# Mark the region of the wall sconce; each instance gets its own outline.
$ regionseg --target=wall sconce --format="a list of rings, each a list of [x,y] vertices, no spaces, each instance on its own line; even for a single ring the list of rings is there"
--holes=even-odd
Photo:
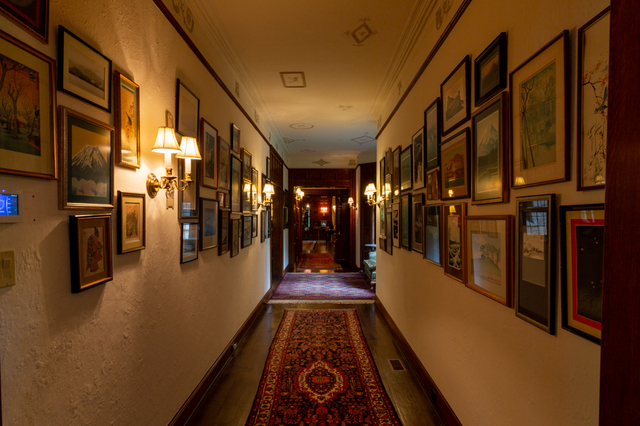
[[[267,183],[264,188],[264,192],[263,193],[265,198],[263,203],[258,202],[258,205],[267,208],[272,204],[272,197],[275,193],[273,185],[271,183]]]
[[[349,197],[347,202],[350,209],[355,210],[357,210],[357,206],[355,205],[354,200],[352,197]]]
[[[367,204],[372,207],[380,204],[384,202],[384,198],[382,198],[376,202],[375,200],[375,196],[377,191],[374,184],[372,183],[371,183],[366,186],[364,194],[367,196]]]
[[[328,214],[328,207],[324,206],[322,207],[320,207],[320,211],[324,216],[327,212]]]
[[[297,201],[301,201],[304,197],[304,193],[299,187],[295,189],[295,198]]]

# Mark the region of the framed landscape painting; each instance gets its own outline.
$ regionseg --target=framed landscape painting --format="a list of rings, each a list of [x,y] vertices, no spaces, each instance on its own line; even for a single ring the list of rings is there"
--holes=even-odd
[[[219,241],[218,229],[219,223],[218,215],[219,209],[219,201],[205,198],[200,198],[200,208],[201,212],[200,219],[200,250],[203,251],[218,247]]]
[[[470,196],[469,173],[469,128],[466,128],[443,142],[440,148],[441,165],[441,195],[443,200],[449,199],[466,198]]]
[[[441,131],[443,136],[448,134],[460,126],[469,119],[470,115],[470,58],[468,54],[456,67],[440,86],[440,96],[442,103],[442,120]]]
[[[176,131],[182,135],[197,138],[198,134],[199,114],[199,98],[185,86],[183,82],[179,79],[177,79],[176,102]]]
[[[50,0],[0,0],[0,13],[28,32],[37,39],[45,44],[49,43],[48,42],[49,4]]]
[[[400,191],[407,191],[412,189],[412,149],[411,145],[402,150],[400,159],[401,167]]]
[[[479,106],[507,87],[507,32],[502,32],[474,61],[474,79],[475,107]]]
[[[200,118],[200,150],[202,157],[202,162],[201,185],[210,188],[217,188],[218,186],[218,140],[218,130],[203,118]]]
[[[443,239],[444,247],[443,252],[444,274],[460,282],[465,283],[466,277],[466,264],[465,233],[464,218],[466,215],[466,203],[461,203],[457,204],[447,204],[442,207],[443,223]]]
[[[413,159],[413,189],[415,190],[423,188],[425,184],[424,150],[424,128],[422,128],[413,135],[412,142],[413,151],[412,155]]]
[[[145,193],[131,193],[118,191],[118,242],[117,253],[122,254],[145,249],[146,226],[145,203]]]
[[[440,98],[438,98],[424,111],[424,122],[425,142],[426,146],[425,151],[426,172],[430,171],[436,168],[440,165],[439,151],[440,141],[440,133],[439,129],[441,118]]]
[[[140,168],[140,96],[139,86],[131,80],[122,75],[118,71],[114,71],[114,103],[115,115],[115,143],[116,163],[120,166],[132,168]]]
[[[423,228],[424,232],[423,243],[423,258],[437,265],[442,266],[442,232],[441,213],[442,209],[441,204],[431,204],[423,206]]]
[[[81,215],[69,216],[70,258],[71,279],[72,293],[78,293],[109,281],[113,280],[112,232],[111,223],[111,214],[101,214],[97,215]]]

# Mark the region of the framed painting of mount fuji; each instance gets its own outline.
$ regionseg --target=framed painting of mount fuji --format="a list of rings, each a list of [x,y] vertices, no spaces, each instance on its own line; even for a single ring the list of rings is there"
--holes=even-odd
[[[114,208],[113,196],[114,180],[114,128],[85,115],[61,106],[59,111],[60,149],[59,209],[110,210]]]

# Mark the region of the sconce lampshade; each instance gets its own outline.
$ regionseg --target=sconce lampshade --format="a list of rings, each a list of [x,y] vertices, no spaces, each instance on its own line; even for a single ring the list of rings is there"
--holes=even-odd
[[[193,137],[183,136],[181,140],[180,149],[180,153],[176,155],[176,158],[180,158],[196,160],[201,160],[201,156],[199,152],[197,140]]]
[[[369,197],[376,193],[377,192],[374,184],[372,183],[371,183],[366,186],[365,191],[364,193]]]
[[[157,138],[151,152],[167,153],[168,154],[177,153],[181,153],[180,147],[175,136],[174,129],[170,127],[159,127],[158,130]]]
[[[271,183],[267,183],[264,188],[264,192],[267,197],[267,198],[271,198],[272,195],[275,194],[274,188],[272,184]]]
[[[354,204],[354,199],[351,197],[349,197],[347,203],[350,205]]]

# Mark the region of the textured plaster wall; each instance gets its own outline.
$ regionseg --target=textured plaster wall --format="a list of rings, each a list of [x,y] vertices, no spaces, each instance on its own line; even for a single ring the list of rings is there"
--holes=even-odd
[[[559,283],[557,287],[557,333],[552,336],[516,317],[513,311],[445,276],[442,269],[425,261],[419,253],[395,249],[392,256],[382,252],[378,253],[377,294],[464,425],[577,425],[595,425],[598,421],[600,347],[561,328]],[[439,94],[439,86],[466,54],[470,54],[472,62],[501,31],[508,31],[508,70],[513,70],[564,29],[570,29],[571,117],[571,181],[511,191],[510,203],[470,207],[470,200],[466,199],[469,215],[492,214],[515,214],[515,197],[556,192],[558,205],[604,202],[604,190],[576,192],[576,111],[576,70],[577,29],[606,7],[607,1],[557,0],[473,0],[458,24],[378,141],[378,159],[388,147],[409,146],[412,134],[423,125],[423,111]]]
[[[0,187],[25,191],[25,220],[19,224],[0,224],[0,250],[15,249],[17,286],[0,289],[0,357],[2,372],[2,412],[4,425],[167,425],[269,288],[269,244],[256,240],[232,260],[228,254],[219,257],[216,250],[200,252],[200,259],[183,265],[179,264],[180,238],[177,211],[165,209],[164,191],[155,199],[146,198],[147,216],[146,250],[123,255],[114,255],[114,280],[79,294],[70,293],[68,215],[94,212],[58,210],[58,182],[0,174]],[[45,46],[0,16],[2,29],[55,59],[57,27],[60,23],[112,60],[113,67],[140,84],[141,112],[142,167],[136,171],[115,166],[115,190],[144,193],[147,173],[164,174],[162,155],[151,153],[157,127],[164,125],[165,109],[175,114],[176,77],[181,79],[200,99],[200,113],[228,140],[230,122],[237,123],[242,131],[240,143],[258,159],[268,156],[268,147],[183,42],[151,0],[131,1],[117,0],[105,1],[51,0],[50,43]],[[113,115],[59,92],[58,103],[113,125]],[[214,198],[216,191],[203,188],[200,196]],[[265,163],[256,161],[259,172]]]

